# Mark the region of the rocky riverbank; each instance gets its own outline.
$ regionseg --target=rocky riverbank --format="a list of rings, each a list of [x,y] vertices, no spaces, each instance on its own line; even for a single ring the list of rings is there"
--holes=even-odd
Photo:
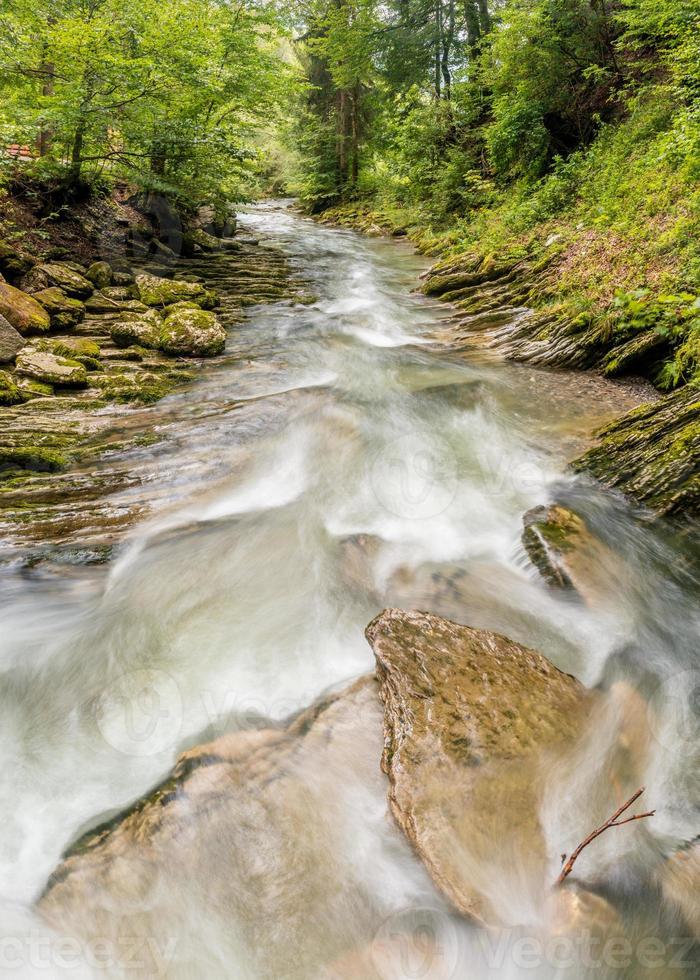
[[[33,254],[27,248],[0,243],[0,497],[8,521],[30,522],[37,505],[86,493],[84,476],[69,482],[61,475],[115,450],[133,448],[153,439],[147,408],[181,385],[192,382],[207,363],[223,354],[228,337],[245,318],[248,306],[287,299],[306,302],[301,283],[295,282],[287,260],[278,249],[235,232],[235,221],[226,228],[199,225],[185,235],[185,255],[178,256],[166,241],[183,249],[183,232],[175,242],[171,214],[161,225],[144,215],[135,227],[133,212],[112,222],[111,234],[84,235],[77,252],[92,253],[95,261],[76,262],[63,257]],[[99,247],[107,248],[108,258],[98,258]]]

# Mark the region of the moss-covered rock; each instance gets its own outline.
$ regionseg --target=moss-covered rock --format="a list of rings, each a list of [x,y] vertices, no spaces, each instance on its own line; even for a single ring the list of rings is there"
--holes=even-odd
[[[59,287],[68,295],[81,299],[85,299],[91,295],[94,289],[93,284],[78,271],[66,263],[42,263],[35,266],[21,279],[20,284],[25,291],[33,293],[52,287]]]
[[[700,389],[692,384],[653,403],[644,405],[619,419],[599,432],[599,443],[571,465],[576,472],[588,472],[605,484],[616,488],[637,502],[663,515],[679,518],[696,518],[700,516]]]
[[[47,384],[32,380],[33,379],[21,375],[17,375],[15,380],[25,402],[33,399],[50,397],[54,395],[54,390],[52,386]]]
[[[25,340],[15,329],[4,316],[0,315],[0,363],[8,363],[14,360],[18,352],[25,344]]]
[[[57,472],[67,467],[69,461],[66,455],[57,450],[41,446],[19,447],[0,447],[0,472],[5,476],[10,472],[21,470],[27,470],[39,472]]]
[[[175,382],[146,371],[134,371],[104,375],[91,381],[108,400],[123,403],[130,403],[151,404],[158,401],[172,390]]]
[[[226,335],[225,330],[213,313],[202,310],[181,308],[166,317],[159,339],[159,348],[167,353],[180,356],[209,357],[222,353],[225,347]]]
[[[52,329],[72,329],[85,317],[85,306],[83,302],[73,297],[69,297],[60,287],[51,287],[34,293],[34,299],[42,305],[50,315]]]
[[[0,405],[5,406],[11,406],[22,403],[24,399],[18,386],[16,378],[6,371],[0,371]]]
[[[15,280],[28,273],[34,263],[34,260],[15,246],[5,242],[0,242],[0,273],[11,280]]]
[[[129,314],[111,324],[110,329],[110,335],[115,344],[120,347],[129,347],[136,345],[151,349],[158,349],[163,322],[161,316],[156,310],[152,309],[143,314]]]
[[[193,301],[200,306],[207,302],[208,292],[202,284],[182,281],[165,279],[149,274],[142,274],[135,277],[140,300],[147,306],[163,308],[184,300]]]
[[[16,368],[18,373],[43,383],[71,387],[85,387],[87,383],[85,367],[76,360],[60,356],[50,352],[31,347],[25,347],[18,355],[16,361]]]
[[[0,282],[0,313],[21,335],[25,336],[47,332],[50,327],[51,321],[49,313],[30,295],[4,282]]]
[[[193,243],[201,248],[204,252],[213,252],[221,250],[221,240],[210,234],[200,227],[190,232]]]
[[[113,277],[112,269],[108,262],[102,261],[98,261],[90,265],[86,272],[85,277],[98,289],[102,289],[111,285]]]
[[[117,314],[121,312],[123,308],[123,304],[113,299],[106,296],[98,290],[85,302],[85,308],[87,313],[92,315],[111,314]]]
[[[89,371],[101,369],[100,354],[100,349],[97,343],[86,338],[74,337],[58,338],[43,339],[33,342],[32,347],[36,350],[48,352],[61,357],[71,359],[81,364]]]

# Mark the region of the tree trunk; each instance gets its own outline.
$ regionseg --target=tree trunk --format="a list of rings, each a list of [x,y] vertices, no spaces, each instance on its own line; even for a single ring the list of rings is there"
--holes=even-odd
[[[84,140],[86,127],[85,120],[81,119],[77,126],[74,136],[71,154],[70,173],[71,179],[74,183],[80,178],[82,167],[82,163]]]

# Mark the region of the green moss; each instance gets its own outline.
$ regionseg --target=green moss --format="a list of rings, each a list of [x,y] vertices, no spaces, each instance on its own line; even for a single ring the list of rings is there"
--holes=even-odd
[[[172,380],[146,372],[133,372],[135,373],[109,375],[94,379],[94,383],[103,393],[108,400],[120,403],[129,403],[152,404],[158,401],[170,392],[174,386]]]
[[[57,472],[66,468],[69,462],[68,457],[59,451],[41,446],[31,446],[29,447],[0,447],[0,474],[4,475],[17,470],[27,470],[39,472]]]
[[[5,406],[11,406],[19,404],[25,400],[14,376],[5,371],[0,371],[0,405]]]

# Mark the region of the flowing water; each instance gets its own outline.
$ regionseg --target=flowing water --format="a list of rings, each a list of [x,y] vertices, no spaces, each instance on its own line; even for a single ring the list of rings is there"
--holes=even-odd
[[[561,857],[598,823],[610,794],[605,767],[631,712],[628,750],[639,753],[653,819],[604,836],[581,857],[576,874],[614,898],[633,946],[616,960],[560,962],[539,944],[534,952],[522,942],[556,932],[547,901],[515,860],[476,869],[506,928],[489,934],[453,916],[386,812],[386,782],[380,772],[381,716],[373,711],[339,752],[295,774],[315,800],[305,819],[280,782],[278,831],[286,843],[249,832],[254,875],[224,904],[211,881],[167,878],[167,900],[143,911],[142,948],[119,947],[106,972],[114,976],[143,973],[181,978],[683,976],[670,960],[688,952],[672,944],[688,930],[663,904],[655,877],[668,853],[698,835],[697,585],[690,545],[655,530],[621,502],[565,470],[598,423],[636,404],[636,392],[584,374],[552,373],[502,362],[480,343],[459,355],[443,345],[445,310],[411,293],[426,263],[404,245],[313,224],[278,204],[261,205],[241,217],[244,226],[282,249],[319,299],[311,305],[258,306],[232,335],[227,357],[207,367],[199,381],[142,414],[158,435],[157,443],[102,463],[104,479],[127,470],[133,478],[106,499],[111,514],[147,510],[102,566],[74,560],[101,538],[99,519],[71,520],[63,540],[72,562],[29,564],[9,541],[2,571],[1,704],[0,970],[16,976],[102,976],[97,940],[110,941],[125,909],[82,909],[85,928],[73,944],[49,928],[32,908],[66,847],[84,831],[123,809],[163,778],[181,750],[234,730],[283,722],[330,690],[374,669],[363,627],[386,604],[430,609],[473,626],[495,629],[541,650],[559,667],[608,692],[574,754],[552,766],[540,813],[554,879]],[[607,545],[585,601],[548,589],[526,558],[520,543],[523,512],[552,498],[574,506]],[[652,969],[640,960],[637,945],[648,936],[662,944]],[[495,855],[508,841],[493,840]]]

